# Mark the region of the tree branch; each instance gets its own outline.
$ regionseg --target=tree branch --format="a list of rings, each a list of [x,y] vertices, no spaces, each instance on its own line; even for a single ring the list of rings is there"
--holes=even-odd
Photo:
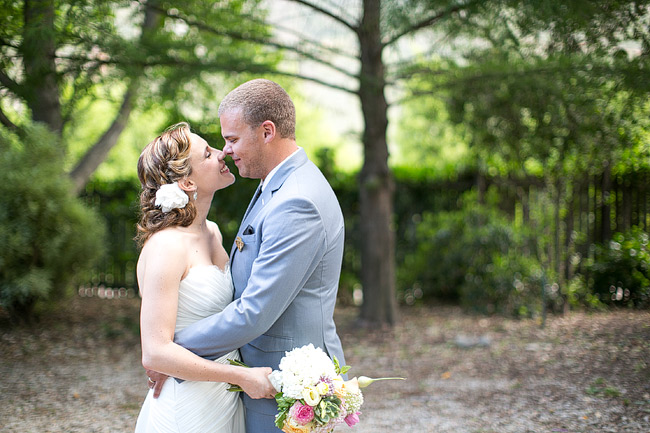
[[[488,71],[481,73],[470,73],[456,79],[451,80],[432,85],[428,90],[410,92],[410,94],[400,99],[393,102],[393,104],[406,102],[419,97],[430,96],[434,91],[464,84],[465,83],[479,83],[494,79],[501,79],[509,77],[529,77],[532,75],[551,74],[566,71],[575,71],[580,70],[582,65],[572,65],[568,66],[545,66],[528,68],[528,69],[504,71]],[[605,66],[592,66],[589,73],[601,72],[605,73],[618,72],[613,68]],[[454,71],[438,71],[436,75],[443,75],[448,72]]]
[[[6,127],[8,129],[13,132],[17,133],[22,134],[22,129],[15,124],[6,116],[1,107],[0,108],[0,123]]]
[[[243,72],[273,74],[291,77],[313,82],[337,90],[356,95],[358,91],[350,88],[335,84],[313,77],[291,72],[281,71],[262,65],[242,65],[238,67],[231,66],[225,67],[223,63],[192,63],[177,59],[171,58],[155,61],[132,61],[126,62],[110,59],[106,60],[90,59],[84,58],[67,56],[69,57],[59,57],[67,60],[96,62],[98,64],[118,64],[137,66],[142,68],[157,66],[170,66],[196,68],[201,68],[206,70],[239,73]]]
[[[332,13],[321,7],[314,4],[309,1],[303,0],[287,0],[296,3],[297,3],[310,8],[315,11],[331,18],[336,21],[345,26],[357,34],[360,30],[359,26],[347,21],[341,17]]]
[[[187,24],[216,35],[229,37],[236,40],[255,43],[293,52],[304,58],[326,66],[351,78],[357,78],[356,74],[350,72],[344,69],[322,59],[297,47],[283,44],[260,38],[234,32],[224,31],[201,22],[181,15],[181,14],[167,11],[156,6],[151,7],[155,9],[169,17],[181,20]]]
[[[278,75],[286,76],[296,78],[307,81],[313,82],[335,90],[339,90],[353,95],[358,95],[358,90],[352,89],[338,85],[326,82],[317,78],[307,76],[300,74],[293,73],[275,70],[270,73]]]
[[[291,35],[300,39],[300,43],[302,44],[306,43],[314,46],[318,49],[328,53],[346,58],[352,60],[358,60],[358,56],[344,51],[336,48],[324,46],[318,42],[309,38],[303,34],[298,32],[292,28],[275,23],[271,25],[276,29]],[[252,18],[248,18],[253,22],[261,24],[268,24]]]
[[[111,125],[98,141],[86,152],[75,168],[71,171],[70,176],[74,184],[75,192],[78,193],[83,189],[91,175],[104,160],[117,141],[121,133],[125,128],[132,110],[133,102],[138,86],[137,77],[129,86],[124,96],[123,101],[116,117]]]
[[[454,6],[447,9],[412,25],[404,29],[395,35],[383,44],[385,47],[393,44],[402,37],[408,34],[430,26],[449,15],[465,10],[474,5],[483,3],[481,0],[474,0],[467,3]]]
[[[22,91],[21,86],[7,75],[6,75],[4,71],[0,69],[0,83],[4,86],[15,95],[21,97],[22,95]]]

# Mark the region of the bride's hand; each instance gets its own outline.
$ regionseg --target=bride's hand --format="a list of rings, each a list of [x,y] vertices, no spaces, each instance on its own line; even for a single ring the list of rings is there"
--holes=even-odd
[[[277,392],[270,382],[268,377],[272,371],[272,369],[268,367],[258,367],[256,368],[250,368],[246,369],[246,373],[243,380],[238,384],[247,395],[254,399],[273,398]]]
[[[160,394],[165,381],[167,380],[168,376],[162,373],[147,369],[146,373],[148,377],[148,386],[153,389],[153,397],[158,398]]]

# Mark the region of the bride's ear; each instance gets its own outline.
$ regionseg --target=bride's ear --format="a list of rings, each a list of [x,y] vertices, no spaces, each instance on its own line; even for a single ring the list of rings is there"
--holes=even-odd
[[[184,178],[178,181],[178,184],[181,189],[182,190],[190,195],[195,192],[197,191],[197,187],[196,183],[187,177],[184,177]]]

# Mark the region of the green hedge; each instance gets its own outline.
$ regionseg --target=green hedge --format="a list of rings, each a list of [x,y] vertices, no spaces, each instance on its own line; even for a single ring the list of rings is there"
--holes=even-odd
[[[417,302],[419,298],[456,303],[483,313],[496,313],[517,316],[532,316],[541,310],[543,296],[549,309],[556,310],[564,305],[596,307],[602,304],[594,290],[594,281],[610,281],[621,268],[633,272],[633,282],[624,282],[623,296],[639,305],[647,305],[647,262],[635,263],[646,256],[645,244],[627,248],[628,240],[622,243],[627,254],[625,260],[616,262],[616,252],[598,254],[599,260],[583,275],[577,275],[563,287],[559,287],[552,271],[543,268],[537,257],[541,237],[513,224],[513,216],[502,210],[513,208],[505,203],[510,197],[492,186],[486,196],[487,204],[479,206],[474,190],[475,172],[461,173],[454,179],[441,179],[423,170],[415,172],[405,168],[396,168],[395,173],[394,227],[396,232],[397,295],[402,303]],[[136,232],[138,181],[104,183],[95,181],[88,185],[86,197],[106,219],[110,234],[108,256],[89,282],[95,285],[135,287],[135,264],[138,252],[132,239]],[[334,188],[342,208],[346,224],[346,241],[339,294],[343,302],[351,300],[353,291],[360,283],[360,239],[357,174],[337,171],[328,152],[322,152],[316,161]],[[209,216],[220,225],[227,250],[231,246],[241,218],[258,183],[254,180],[238,178],[235,185],[217,192]],[[610,296],[610,282],[605,286],[599,282],[597,287],[606,287],[600,298]],[[635,246],[644,239],[642,234],[634,234]],[[635,248],[639,255],[633,256]]]

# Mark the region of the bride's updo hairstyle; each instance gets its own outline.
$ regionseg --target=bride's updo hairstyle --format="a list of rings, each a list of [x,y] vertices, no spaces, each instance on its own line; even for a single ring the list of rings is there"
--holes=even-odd
[[[137,166],[138,175],[142,188],[140,195],[140,205],[141,211],[140,220],[137,226],[138,233],[135,239],[140,247],[156,232],[171,226],[189,226],[193,221],[197,213],[195,205],[191,199],[184,208],[174,208],[165,213],[160,207],[155,205],[156,193],[162,185],[169,184],[179,181],[191,173],[190,156],[190,127],[188,123],[182,122],[171,126],[146,146],[140,155]]]

